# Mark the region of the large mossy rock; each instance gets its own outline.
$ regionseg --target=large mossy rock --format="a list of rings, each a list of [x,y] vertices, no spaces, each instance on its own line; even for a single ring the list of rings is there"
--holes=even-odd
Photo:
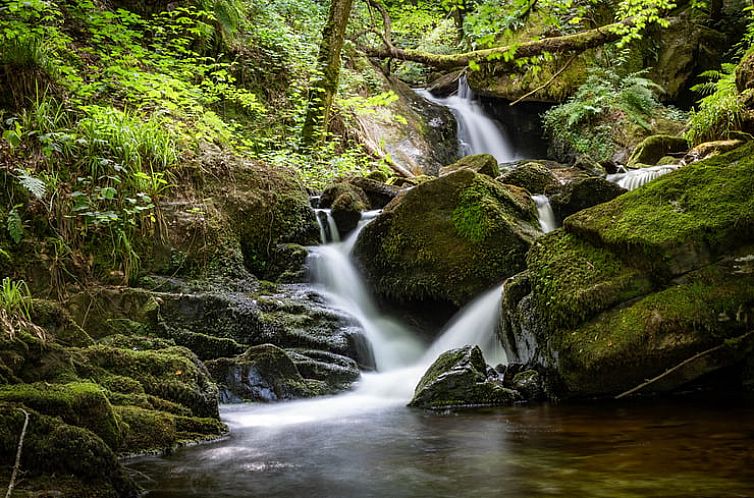
[[[509,359],[544,371],[551,389],[562,397],[602,396],[620,394],[666,372],[671,372],[643,388],[640,392],[671,391],[718,369],[737,369],[751,351],[754,326],[754,201],[754,145],[747,145],[730,153],[680,169],[612,201],[577,213],[565,220],[564,229],[539,239],[529,254],[526,271],[506,283],[503,311],[505,316],[502,338]]]
[[[575,180],[562,186],[555,194],[550,197],[550,202],[554,213],[559,220],[563,220],[569,216],[583,210],[609,201],[626,192],[625,189],[601,177],[588,177]]]
[[[4,484],[10,480],[10,470],[14,465],[19,439],[25,420],[24,410],[30,414],[21,459],[22,478],[18,480],[13,496],[59,496],[63,498],[135,498],[141,495],[139,488],[118,461],[115,452],[98,436],[86,429],[70,425],[57,417],[41,414],[24,405],[16,403],[0,402],[0,478]]]
[[[478,346],[466,346],[442,353],[426,372],[416,387],[414,396],[408,406],[437,410],[450,408],[507,405],[521,400],[520,394],[513,390],[505,388],[496,375],[488,376],[488,368],[481,350]]]
[[[504,172],[496,179],[501,183],[518,186],[524,188],[532,194],[544,194],[556,189],[561,185],[557,177],[544,165],[538,162],[526,162]]]
[[[523,269],[525,256],[532,242],[539,232],[535,205],[526,191],[517,187],[501,185],[489,177],[465,169],[415,187],[400,197],[362,231],[355,248],[355,253],[378,294],[398,302],[431,300],[452,302],[460,306],[490,287]]]
[[[293,361],[284,350],[269,343],[250,348],[244,353],[234,358],[222,358],[207,362],[208,368],[221,389],[221,398],[224,403],[233,402],[248,401],[267,402],[313,396],[319,393],[317,389],[303,378]]]
[[[476,154],[467,156],[452,164],[441,168],[439,172],[439,176],[445,176],[454,172],[462,170],[468,170],[494,178],[500,174],[497,160],[491,154]]]
[[[689,148],[688,143],[685,138],[677,136],[665,135],[653,135],[643,140],[636,148],[629,159],[628,164],[631,166],[638,164],[655,165],[665,156],[686,152]]]

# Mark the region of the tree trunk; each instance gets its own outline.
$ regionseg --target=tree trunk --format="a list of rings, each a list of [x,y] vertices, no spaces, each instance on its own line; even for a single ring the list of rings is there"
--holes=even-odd
[[[327,21],[324,27],[318,58],[319,76],[309,91],[308,107],[302,134],[302,143],[306,146],[310,146],[323,138],[327,129],[333,100],[337,92],[341,62],[341,51],[343,46],[346,29],[352,6],[353,0],[332,0]]]

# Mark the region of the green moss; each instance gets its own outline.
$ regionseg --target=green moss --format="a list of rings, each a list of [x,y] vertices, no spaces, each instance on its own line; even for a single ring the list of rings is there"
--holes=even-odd
[[[491,154],[478,154],[466,156],[451,165],[445,166],[440,169],[440,176],[444,176],[460,170],[468,170],[494,178],[500,175],[498,162]]]
[[[754,239],[754,183],[751,179],[754,174],[754,143],[724,155],[679,169],[608,203],[580,212],[565,221],[566,230],[579,234],[593,241],[598,245],[610,248],[627,261],[666,274],[678,274],[707,264],[722,253]]]
[[[537,233],[538,225],[534,203],[523,189],[501,185],[488,177],[465,169],[422,184],[409,191],[388,207],[383,214],[365,228],[358,239],[355,251],[379,293],[392,299],[409,301],[427,299],[448,300],[460,305],[494,284],[523,269],[525,253]]]
[[[121,441],[121,430],[112,408],[101,387],[93,383],[80,382],[59,385],[42,383],[9,385],[0,389],[0,401],[21,403],[44,414],[61,417],[67,423],[88,429],[99,436],[112,448],[118,448]]]
[[[502,183],[521,187],[534,194],[542,194],[559,187],[560,183],[553,173],[545,166],[536,162],[528,162],[505,172],[497,179]]]
[[[615,309],[573,330],[552,336],[553,345],[559,352],[560,363],[559,368],[569,391],[579,395],[602,394],[629,389],[658,374],[699,352],[750,330],[754,314],[754,280],[737,275],[717,265],[694,274],[686,282],[647,296],[628,306]],[[702,369],[716,366],[705,364],[701,369],[691,369],[651,388],[659,390],[684,383],[706,372]]]
[[[546,310],[546,320],[550,325],[559,329],[571,327],[614,305],[649,292],[652,288],[652,284],[644,274],[624,264],[624,262],[609,250],[601,249],[573,235],[557,230],[537,241],[528,255],[528,265],[531,285],[540,310]]]
[[[666,135],[653,135],[643,140],[636,148],[629,159],[628,164],[632,166],[638,164],[656,165],[664,157],[672,153],[679,153],[687,151],[689,147],[688,143],[685,138],[676,136]]]
[[[79,350],[79,354],[87,361],[82,368],[82,375],[87,375],[95,379],[109,377],[114,374],[129,377],[138,381],[143,387],[145,393],[182,405],[190,410],[193,415],[205,417],[218,417],[217,389],[205,368],[195,355],[185,348],[173,346],[164,349],[140,351],[99,345]]]

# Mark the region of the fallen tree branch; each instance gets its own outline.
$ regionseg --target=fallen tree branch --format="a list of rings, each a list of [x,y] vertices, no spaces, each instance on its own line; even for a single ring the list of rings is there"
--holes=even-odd
[[[537,56],[545,53],[582,52],[620,39],[622,30],[633,24],[633,20],[625,20],[578,33],[541,39],[524,43],[474,51],[458,54],[436,54],[410,49],[402,49],[395,47],[371,48],[365,46],[360,49],[368,56],[378,58],[391,58],[400,60],[416,62],[439,69],[453,69],[466,66],[473,62],[479,65],[493,63],[499,63],[506,57],[510,59]]]
[[[667,370],[661,374],[635,387],[614,397],[617,400],[635,393],[652,384],[664,378],[688,364],[702,357],[720,350],[729,345],[727,341],[716,346],[698,353]],[[752,331],[735,338],[734,340],[739,341],[754,335],[754,331]]]
[[[566,64],[555,73],[548,81],[514,101],[508,105],[513,106],[533,95],[549,86],[554,80],[568,68],[573,61],[577,58],[578,54],[576,54],[569,59]]]
[[[6,494],[6,498],[10,498],[14,489],[18,473],[20,469],[22,451],[25,437],[27,430],[30,415],[25,409],[19,409],[25,414],[25,418],[18,444],[15,462],[12,472],[9,485]]]

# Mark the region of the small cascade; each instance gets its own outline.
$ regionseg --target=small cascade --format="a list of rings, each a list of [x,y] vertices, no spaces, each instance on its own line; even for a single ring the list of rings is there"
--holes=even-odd
[[[419,357],[423,348],[421,344],[406,327],[381,313],[378,309],[361,276],[351,259],[350,254],[360,232],[379,212],[363,213],[361,222],[345,241],[312,248],[309,262],[315,281],[323,287],[325,295],[332,305],[345,311],[354,317],[361,325],[372,346],[378,370],[388,370],[409,365]]]
[[[608,175],[607,180],[617,184],[621,187],[631,191],[643,186],[661,176],[672,172],[679,168],[679,165],[664,165],[662,166],[655,166],[638,169],[629,170],[625,172]]]
[[[315,215],[319,226],[321,242],[325,244],[329,242],[341,242],[340,234],[330,209],[315,209]]]
[[[500,323],[503,292],[502,286],[498,285],[478,297],[456,314],[446,326],[441,334],[431,345],[422,358],[423,367],[428,367],[442,353],[447,350],[464,346],[469,344],[480,346],[488,364],[494,365],[508,363],[496,333]]]
[[[458,89],[456,94],[446,98],[437,98],[428,91],[420,88],[415,92],[425,99],[436,104],[449,108],[456,118],[458,129],[458,137],[460,144],[460,152],[463,156],[467,155],[485,153],[491,154],[500,162],[509,162],[515,160],[515,154],[504,130],[498,122],[489,117],[475,97],[467,82],[467,78],[463,75],[458,82]]]
[[[544,195],[535,195],[531,197],[535,202],[537,207],[539,220],[541,228],[544,233],[548,233],[554,230],[558,227],[555,215],[552,208],[548,197]]]

